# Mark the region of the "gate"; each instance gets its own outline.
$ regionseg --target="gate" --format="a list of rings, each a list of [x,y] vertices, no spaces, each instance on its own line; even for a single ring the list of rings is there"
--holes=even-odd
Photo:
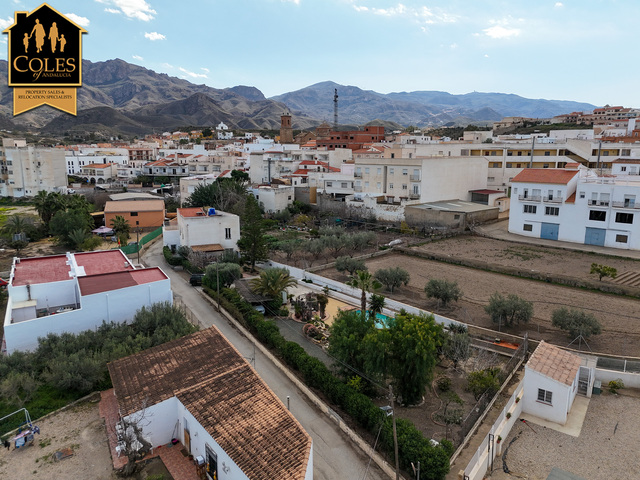
[[[604,229],[594,228],[590,227],[586,227],[585,240],[584,244],[591,245],[604,246],[605,242],[606,230]]]
[[[590,383],[590,374],[591,370],[587,367],[581,366],[580,365],[579,371],[578,394],[584,395],[586,396],[588,392],[588,388]]]
[[[547,223],[541,223],[541,233],[540,238],[554,240],[558,240],[559,224]]]

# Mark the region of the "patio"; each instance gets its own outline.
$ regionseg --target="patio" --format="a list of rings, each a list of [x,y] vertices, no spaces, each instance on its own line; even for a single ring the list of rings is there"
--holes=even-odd
[[[193,462],[183,455],[182,451],[184,447],[180,442],[175,445],[170,444],[157,446],[141,460],[142,462],[155,457],[159,456],[174,480],[200,480],[205,477],[199,475]],[[122,468],[127,462],[126,456],[119,456],[116,450],[117,442],[116,425],[119,420],[118,405],[113,389],[105,391],[101,392],[101,400],[99,405],[100,415],[104,420],[108,442],[114,469]]]

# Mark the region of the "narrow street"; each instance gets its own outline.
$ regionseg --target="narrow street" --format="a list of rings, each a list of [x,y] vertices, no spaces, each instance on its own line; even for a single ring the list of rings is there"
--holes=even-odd
[[[346,438],[335,422],[318,410],[272,362],[253,346],[252,342],[216,313],[210,304],[178,273],[174,271],[165,263],[162,252],[162,241],[157,241],[142,254],[142,261],[149,266],[160,266],[170,278],[174,295],[190,308],[193,314],[205,327],[215,325],[245,358],[251,362],[260,376],[281,400],[286,405],[289,396],[290,410],[313,439],[314,480],[335,480],[339,479],[364,480],[366,471],[366,479],[381,480],[388,478],[372,461],[367,472],[369,458]]]

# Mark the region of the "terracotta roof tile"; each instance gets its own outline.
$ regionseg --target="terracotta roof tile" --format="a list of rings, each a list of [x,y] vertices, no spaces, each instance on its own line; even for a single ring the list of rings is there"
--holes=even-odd
[[[563,169],[546,169],[548,168],[541,169],[539,168],[535,169],[531,168],[529,169],[525,169],[513,178],[512,182],[527,183],[558,184],[566,184],[578,174],[577,170],[568,171]]]
[[[526,364],[527,368],[531,369],[541,374],[566,385],[571,385],[576,377],[581,361],[580,357],[570,352],[563,350],[556,346],[541,341],[539,345]]]
[[[125,416],[140,410],[143,405],[153,405],[175,396],[190,412],[249,478],[260,480],[275,479],[304,479],[310,455],[312,440],[272,391],[265,384],[238,352],[214,326],[110,363],[108,367],[117,397],[121,415]]]

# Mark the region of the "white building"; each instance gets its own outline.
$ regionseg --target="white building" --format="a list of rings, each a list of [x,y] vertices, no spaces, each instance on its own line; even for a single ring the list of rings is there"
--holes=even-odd
[[[522,412],[529,414],[563,425],[565,424],[578,390],[581,360],[579,356],[542,341],[539,345],[526,364],[525,369]]]
[[[313,444],[311,438],[279,399],[260,378],[255,371],[215,327],[205,329],[108,364],[116,398],[118,412],[124,420],[136,421],[144,436],[155,447],[166,445],[174,438],[179,439],[188,453],[205,465],[206,479],[214,480],[313,480]],[[117,430],[113,424],[106,424],[107,431],[116,434]]]
[[[163,227],[163,243],[174,251],[181,246],[186,246],[198,251],[207,252],[237,251],[237,243],[240,237],[240,221],[238,216],[233,214],[219,211],[212,208],[207,209],[199,207],[177,209],[177,218]]]
[[[295,198],[293,186],[277,185],[273,185],[269,186],[260,186],[256,188],[252,188],[251,192],[261,205],[266,213],[276,213],[285,210],[288,206],[292,204]]]
[[[179,178],[181,204],[182,203],[186,202],[198,186],[204,186],[212,184],[220,177],[230,178],[231,170],[224,170],[224,171],[212,173],[195,175]]]
[[[0,197],[16,197],[35,196],[39,191],[54,192],[66,192],[67,179],[64,150],[57,148],[45,148],[29,146],[23,141],[16,141],[12,139],[3,139],[3,147],[0,151]]]
[[[83,167],[92,164],[116,164],[122,171],[121,175],[125,176],[129,179],[129,171],[133,170],[129,164],[129,150],[125,148],[105,147],[79,145],[65,148],[65,155],[67,174],[72,175],[80,175]]]
[[[132,319],[138,309],[159,302],[172,302],[170,280],[158,267],[136,269],[126,256],[119,250],[111,250],[31,258],[14,258],[8,287],[8,298],[4,324],[4,346],[8,353],[19,350],[33,350],[38,346],[38,337],[50,334],[74,333],[97,328],[104,321],[122,322]]]
[[[574,164],[564,169],[526,170],[514,178],[509,223],[509,231],[520,235],[585,244],[627,249],[640,249],[640,216],[637,211],[640,206],[635,200],[640,197],[640,177],[636,175],[598,176],[595,172],[582,167],[578,170]],[[630,168],[638,166],[633,162],[622,161],[615,163],[616,169],[628,168],[624,173],[631,173]]]

